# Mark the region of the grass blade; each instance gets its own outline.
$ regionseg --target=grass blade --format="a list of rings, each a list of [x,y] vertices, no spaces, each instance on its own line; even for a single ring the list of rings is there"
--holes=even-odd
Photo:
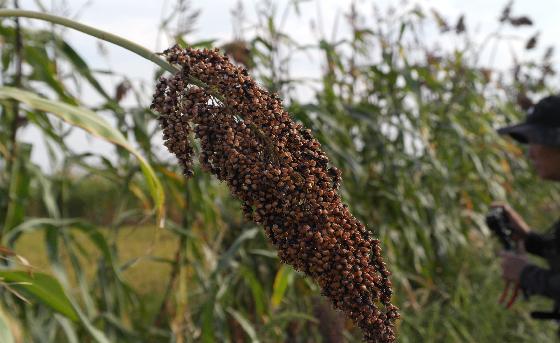
[[[251,341],[251,343],[257,343],[259,342],[256,331],[250,322],[240,313],[231,308],[228,308],[227,311],[240,325],[247,334],[249,337]]]
[[[112,127],[101,117],[91,110],[74,106],[64,103],[43,98],[33,93],[19,89],[10,87],[0,87],[0,98],[11,99],[21,102],[35,109],[51,113],[57,116],[71,125],[78,126],[94,135],[124,148],[134,155],[138,160],[142,171],[148,184],[155,206],[157,212],[159,225],[163,227],[165,217],[164,196],[164,192],[160,182],[151,166],[135,148],[131,146],[122,133]]]
[[[34,297],[43,304],[58,312],[73,321],[79,321],[79,317],[58,281],[49,275],[41,273],[35,273],[31,274],[23,271],[13,271],[1,270],[0,277],[5,283],[18,283],[13,285],[14,288],[22,290]]]
[[[293,281],[294,273],[292,268],[286,265],[281,265],[276,275],[273,286],[273,292],[271,300],[271,305],[273,310],[277,308],[283,300],[285,292],[288,286]]]

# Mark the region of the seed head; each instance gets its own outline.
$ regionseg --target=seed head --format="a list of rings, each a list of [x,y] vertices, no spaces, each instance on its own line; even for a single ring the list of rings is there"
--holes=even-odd
[[[249,219],[263,226],[267,237],[277,249],[280,260],[305,273],[321,286],[323,295],[327,297],[333,306],[342,311],[361,328],[366,342],[391,342],[395,341],[394,322],[399,317],[398,310],[390,301],[392,293],[388,270],[382,258],[380,243],[350,212],[337,193],[341,180],[341,172],[329,164],[329,160],[310,130],[294,122],[283,108],[279,97],[263,89],[251,78],[243,67],[236,67],[216,50],[182,49],[176,46],[163,52],[168,61],[181,67],[181,72],[168,78],[161,78],[156,86],[152,108],[158,112],[166,146],[178,159],[186,176],[192,176],[193,149],[188,138],[193,135],[200,141],[201,151],[199,158],[202,167],[227,184],[233,196],[241,200],[243,213]],[[189,77],[195,77],[208,86],[203,88],[188,84]]]

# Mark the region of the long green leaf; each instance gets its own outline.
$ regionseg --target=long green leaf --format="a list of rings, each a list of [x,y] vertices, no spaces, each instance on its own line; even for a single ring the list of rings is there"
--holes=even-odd
[[[65,41],[61,39],[57,39],[56,42],[59,49],[66,57],[70,63],[72,63],[75,68],[92,86],[95,89],[104,97],[108,100],[111,100],[111,98],[93,75],[88,65],[76,51]]]
[[[101,117],[91,110],[74,106],[64,103],[43,98],[33,93],[12,87],[0,87],[0,98],[17,100],[35,109],[51,113],[72,125],[80,127],[94,135],[125,148],[138,159],[141,169],[146,179],[157,211],[159,225],[163,226],[165,216],[164,211],[164,193],[161,184],[152,168],[149,164],[135,148],[131,146],[124,136],[117,130],[111,126]]]
[[[23,17],[39,19],[65,26],[73,29],[112,43],[122,47],[143,57],[153,62],[168,71],[173,72],[179,71],[175,67],[171,66],[168,62],[158,56],[145,48],[137,44],[115,35],[109,32],[103,31],[90,26],[85,25],[66,18],[53,15],[47,13],[23,10],[11,9],[0,9],[0,17]]]
[[[263,289],[261,284],[257,278],[254,272],[249,268],[245,266],[240,267],[240,272],[243,277],[244,281],[251,289],[256,311],[259,316],[263,316],[265,312],[265,298]]]
[[[231,265],[233,258],[241,246],[244,241],[252,239],[256,236],[259,230],[258,228],[254,228],[245,231],[237,238],[225,253],[221,255],[216,268],[215,273],[222,271],[225,267]]]
[[[215,294],[212,294],[212,298],[205,301],[203,306],[201,319],[202,323],[201,328],[201,341],[205,343],[211,343],[215,342],[215,323],[214,312],[215,298]]]
[[[79,317],[58,281],[53,277],[43,273],[35,273],[31,274],[25,271],[12,271],[0,270],[0,277],[4,283],[14,283],[11,287],[22,290],[34,297],[43,304],[62,314],[66,317],[73,321],[78,321]]]
[[[247,318],[246,318],[240,313],[232,308],[228,308],[227,310],[232,316],[240,325],[247,334],[249,337],[251,341],[251,343],[257,343],[259,342],[256,331],[253,326],[249,321]]]
[[[14,244],[19,236],[23,233],[27,233],[35,230],[44,229],[46,233],[46,245],[51,267],[57,276],[64,284],[68,284],[68,276],[59,255],[58,231],[60,227],[76,228],[85,232],[96,231],[87,224],[75,219],[62,219],[38,218],[29,220],[14,228],[4,237],[4,241],[10,246]],[[95,327],[91,322],[87,315],[83,313],[76,301],[75,301],[70,294],[67,298],[83,326],[98,343],[109,343],[109,340],[104,333]],[[104,245],[98,245],[95,239],[92,239],[93,243],[97,245],[101,252],[105,253],[108,248]],[[84,295],[84,301],[87,305],[91,300],[88,295]],[[112,260],[105,256],[108,261]]]
[[[79,104],[68,93],[63,84],[56,76],[56,73],[53,61],[49,57],[44,46],[36,47],[27,45],[25,48],[25,56],[29,64],[33,66],[33,74],[31,75],[32,79],[44,82],[66,102],[75,105]]]
[[[6,233],[10,230],[24,221],[26,209],[26,201],[29,195],[31,178],[29,172],[26,168],[25,160],[30,158],[32,147],[30,144],[22,144],[19,146],[18,157],[14,162],[12,166],[11,177],[8,194],[9,203],[5,220],[2,230],[2,234]]]
[[[272,309],[276,309],[282,301],[286,290],[289,285],[293,280],[294,273],[292,268],[288,266],[283,264],[278,271],[275,278],[273,286],[273,292],[271,302]]]
[[[72,325],[72,323],[66,318],[55,314],[55,318],[62,328],[66,336],[68,343],[79,343],[79,340],[77,335],[76,330]]]

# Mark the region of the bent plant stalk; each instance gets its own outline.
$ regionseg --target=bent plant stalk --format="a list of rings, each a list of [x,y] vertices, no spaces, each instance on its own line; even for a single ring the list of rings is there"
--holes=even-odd
[[[179,70],[157,55],[148,49],[124,38],[102,30],[62,17],[45,13],[33,11],[14,9],[0,9],[0,18],[5,17],[22,17],[41,20],[64,26],[97,38],[114,44],[130,51],[152,62],[169,72],[174,73],[178,72]],[[205,88],[208,87],[195,78],[189,77],[189,83]]]
[[[0,10],[0,17],[23,17],[39,19],[62,25],[123,47],[153,62],[174,75],[168,78],[161,78],[155,92],[152,107],[160,113],[159,120],[164,132],[165,145],[178,158],[186,176],[192,175],[192,148],[187,137],[193,132],[201,142],[202,151],[199,157],[202,167],[227,183],[232,194],[243,202],[243,210],[248,219],[263,225],[269,239],[277,249],[280,259],[315,280],[335,308],[341,310],[361,328],[367,342],[393,342],[396,338],[393,325],[399,316],[397,307],[391,304],[392,289],[388,270],[382,258],[380,243],[350,212],[337,193],[341,173],[329,164],[329,160],[310,131],[295,123],[283,108],[278,97],[260,88],[244,68],[236,67],[216,51],[173,48],[164,52],[167,61],[143,47],[115,35],[60,17],[43,13],[20,10]]]

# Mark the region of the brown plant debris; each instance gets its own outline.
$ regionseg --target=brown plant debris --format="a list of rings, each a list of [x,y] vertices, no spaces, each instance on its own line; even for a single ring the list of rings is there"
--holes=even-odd
[[[243,202],[243,213],[251,220],[262,225],[269,239],[277,249],[279,258],[310,277],[321,286],[322,292],[335,308],[343,311],[363,331],[366,342],[391,342],[395,341],[394,322],[399,316],[397,307],[391,304],[392,289],[388,270],[382,258],[380,243],[350,212],[336,192],[341,179],[339,170],[329,165],[329,160],[309,130],[294,122],[283,108],[279,97],[261,88],[247,73],[245,68],[235,66],[216,50],[182,49],[176,46],[162,53],[169,62],[181,67],[181,72],[169,77],[159,79],[151,107],[158,112],[166,146],[178,159],[186,176],[192,175],[193,150],[188,138],[192,131],[201,144],[200,162],[202,167],[227,184],[232,194]],[[189,77],[196,77],[208,86],[203,88],[187,84]]]

